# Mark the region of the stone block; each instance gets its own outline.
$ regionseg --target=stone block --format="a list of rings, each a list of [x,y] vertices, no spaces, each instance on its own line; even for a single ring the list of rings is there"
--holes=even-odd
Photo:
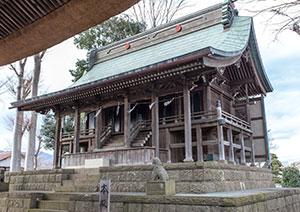
[[[174,195],[175,193],[175,181],[173,180],[168,180],[170,181],[160,182],[154,181],[146,183],[146,194],[149,195]]]
[[[176,206],[175,205],[167,204],[166,204],[164,208],[164,212],[176,212]]]
[[[210,212],[211,211],[210,208],[212,207],[206,206],[192,206],[192,212]]]
[[[180,170],[180,180],[181,182],[188,181],[193,181],[193,170]]]
[[[190,205],[176,205],[176,211],[193,212],[192,211],[192,206]]]
[[[167,172],[169,176],[169,179],[176,181],[176,182],[181,180],[180,177],[180,170],[170,170]]]
[[[190,193],[190,187],[191,183],[187,182],[176,182],[176,186],[175,189],[176,193]]]
[[[132,212],[130,211],[135,212],[143,212],[143,206],[140,202],[140,204],[134,203],[129,203],[128,206],[128,212]]]
[[[143,207],[143,212],[158,212],[159,210],[159,205],[157,204],[144,204]]]
[[[194,170],[194,181],[204,181],[204,170],[198,169],[196,170]]]

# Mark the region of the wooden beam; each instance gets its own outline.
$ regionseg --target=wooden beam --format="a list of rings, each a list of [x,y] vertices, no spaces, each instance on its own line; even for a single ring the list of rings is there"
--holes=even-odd
[[[184,120],[185,132],[184,130],[185,136],[185,157],[184,162],[191,162],[193,161],[192,146],[192,135],[191,118],[191,114],[190,95],[190,91],[188,85],[188,83],[186,83],[185,82],[183,91],[184,107]]]
[[[230,81],[229,85],[231,86],[229,87],[234,87],[250,83],[254,83],[255,81],[253,78],[253,77],[249,78],[247,78],[231,81]]]
[[[61,122],[60,111],[57,111],[55,115],[56,119],[56,126],[55,135],[54,150],[53,167],[56,168],[60,168],[59,164],[61,163],[59,162],[60,154],[59,156],[60,150],[60,144],[61,128]]]
[[[75,120],[74,137],[73,153],[75,153],[79,152],[79,147],[80,131],[80,112],[78,107],[76,107],[75,112],[75,117],[74,115]]]
[[[197,124],[196,128],[196,132],[197,148],[197,157],[198,161],[202,162],[204,161],[203,156],[203,152],[202,137],[202,130],[199,124],[198,126]]]

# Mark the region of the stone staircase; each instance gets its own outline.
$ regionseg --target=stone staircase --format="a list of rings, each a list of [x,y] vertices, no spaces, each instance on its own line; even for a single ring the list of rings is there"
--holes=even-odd
[[[141,147],[145,146],[145,144],[149,141],[150,141],[152,134],[152,132],[150,131],[140,131],[138,135],[136,137],[131,144],[132,147]]]
[[[56,193],[45,193],[44,196],[43,200],[37,200],[37,207],[33,209],[29,209],[28,212],[66,212],[70,211],[70,194]]]
[[[99,184],[100,178],[99,169],[97,168],[93,168],[95,169],[75,169],[73,174],[71,174],[67,180],[63,180],[62,185],[63,186],[55,188],[56,193],[57,192],[95,192],[96,188]]]

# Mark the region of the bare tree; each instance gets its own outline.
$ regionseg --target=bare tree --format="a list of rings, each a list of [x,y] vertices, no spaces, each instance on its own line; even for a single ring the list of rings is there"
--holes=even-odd
[[[43,139],[42,141],[42,136],[39,135],[37,136],[38,140],[38,146],[36,151],[34,155],[34,170],[37,170],[38,168],[38,157],[40,152],[42,148],[42,143]]]
[[[21,165],[21,149],[22,141],[21,137],[22,133],[22,129],[24,118],[24,112],[17,109],[16,112],[16,118],[14,123],[13,138],[13,143],[12,154],[10,170],[11,172],[20,171]],[[27,60],[27,58],[23,59],[18,62],[19,68],[19,72],[17,69],[14,65],[10,65],[11,70],[13,70],[18,80],[18,84],[16,88],[11,84],[9,84],[9,88],[8,86],[10,92],[15,94],[16,96],[16,101],[20,101],[26,98],[30,92],[28,89],[29,85],[31,82],[31,80],[26,80],[25,77],[25,67]]]
[[[266,22],[266,26],[271,27],[271,26],[275,27],[274,30],[275,34],[275,38],[282,32],[286,30],[291,30],[295,32],[300,36],[300,0],[286,0],[282,1],[274,0],[248,0],[243,3],[254,5],[256,9],[247,9],[247,11],[254,13],[257,15],[268,15]]]
[[[32,170],[34,169],[35,149],[36,140],[37,120],[37,113],[34,111],[31,112],[31,117],[29,127],[29,138],[28,142],[27,151],[25,159],[25,170]],[[46,52],[46,50],[38,54],[34,55],[34,63],[33,76],[33,80],[31,90],[31,96],[32,98],[37,96],[38,94],[39,80],[40,82],[41,65],[42,59]]]
[[[136,20],[139,23],[143,23],[149,25],[151,29],[152,28],[171,21],[174,17],[176,13],[185,7],[186,5],[187,0],[141,0],[139,3],[132,7],[131,11],[132,15]]]

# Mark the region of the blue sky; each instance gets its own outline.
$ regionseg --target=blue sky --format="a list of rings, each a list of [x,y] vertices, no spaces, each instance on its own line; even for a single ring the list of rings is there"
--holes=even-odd
[[[268,128],[271,129],[271,136],[278,148],[270,151],[276,153],[284,163],[296,161],[300,161],[300,156],[299,152],[300,148],[300,36],[293,32],[289,31],[285,31],[278,37],[278,41],[273,42],[274,35],[264,24],[263,17],[254,17],[255,29],[261,54],[263,59],[266,71],[274,88],[274,92],[267,95],[266,100],[266,107]],[[65,88],[71,84],[71,77],[68,70],[74,68],[77,58],[84,58],[87,52],[76,49],[72,42],[72,38],[48,50],[43,62],[42,67],[43,93],[59,90]],[[15,112],[8,110],[9,104],[12,100],[8,95],[2,95],[0,98],[5,101],[0,104],[0,132],[1,136],[0,145],[0,150],[9,146],[7,141],[12,140],[12,133],[6,130],[2,118],[6,114]],[[194,0],[196,6],[187,8],[180,14],[183,15],[196,11],[201,8],[205,7],[202,1]],[[221,0],[213,0],[208,3],[211,5]],[[7,74],[11,71],[2,69],[1,72]],[[246,15],[245,11],[240,10],[240,15]],[[24,143],[28,142],[25,137]],[[26,149],[24,144],[24,150]]]

